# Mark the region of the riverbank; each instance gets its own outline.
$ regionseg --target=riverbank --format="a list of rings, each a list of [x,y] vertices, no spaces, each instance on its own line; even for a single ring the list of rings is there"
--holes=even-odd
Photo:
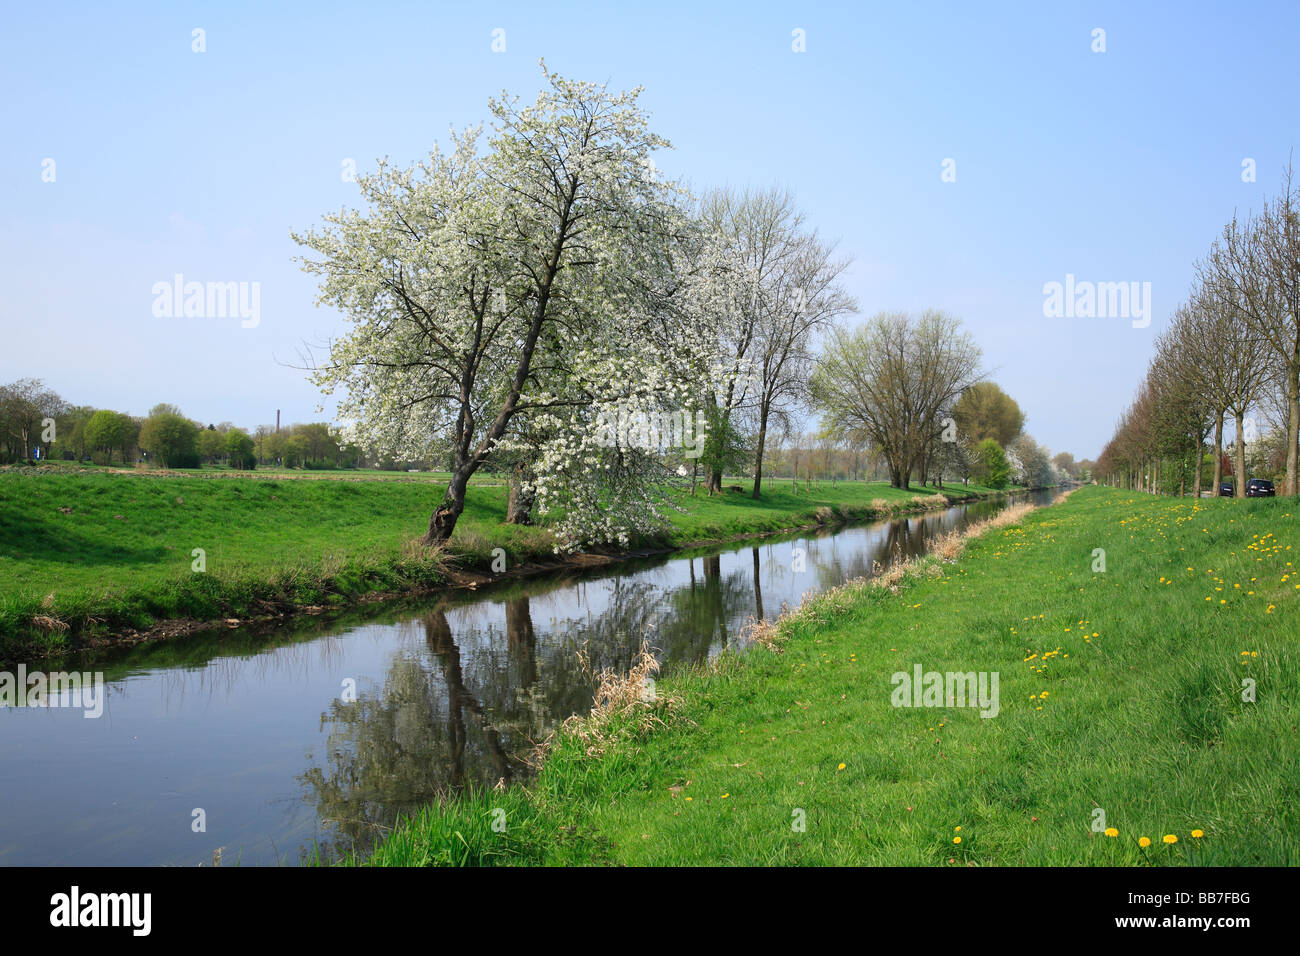
[[[503,791],[464,795],[427,809],[397,829],[365,862],[375,865],[490,864],[1276,865],[1299,864],[1297,782],[1300,778],[1300,662],[1294,623],[1300,603],[1295,547],[1300,537],[1294,499],[1178,500],[1091,487],[960,544],[952,540],[902,573],[824,593],[759,635],[764,647],[657,678],[652,696],[645,693],[650,666],[608,689],[605,708],[554,737],[535,782]],[[904,683],[921,673],[974,675],[976,706],[936,706]]]
[[[471,486],[465,510],[448,550],[432,552],[412,544],[445,489],[439,480],[282,479],[80,472],[49,467],[0,473],[0,660],[40,657],[76,649],[173,637],[216,626],[254,623],[461,586],[475,586],[503,576],[491,570],[495,548],[505,552],[506,575],[520,575],[619,559],[615,551],[557,557],[547,529],[505,524],[505,488],[487,485]],[[643,554],[946,507],[952,502],[997,494],[979,486],[900,490],[877,482],[818,482],[810,489],[787,480],[769,483],[760,502],[733,490],[719,496],[685,496],[668,532],[633,544],[632,553]]]

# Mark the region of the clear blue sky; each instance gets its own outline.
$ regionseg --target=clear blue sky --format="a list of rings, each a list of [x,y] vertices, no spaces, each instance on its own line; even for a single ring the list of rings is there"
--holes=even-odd
[[[450,127],[486,121],[486,99],[504,88],[531,100],[540,85],[539,56],[566,76],[644,88],[654,127],[676,146],[658,165],[697,186],[782,184],[794,191],[814,223],[856,260],[848,281],[866,316],[881,309],[945,308],[962,318],[982,346],[994,378],[1023,405],[1031,434],[1054,450],[1095,457],[1146,368],[1153,339],[1190,285],[1191,266],[1235,209],[1257,208],[1300,138],[1300,4],[1050,3],[433,4],[433,3],[10,4],[1,34],[0,381],[39,376],[72,401],[141,414],[158,401],[173,402],[194,418],[242,425],[317,419],[318,394],[295,367],[301,347],[341,331],[339,316],[314,306],[314,282],[296,268],[291,232],[356,199],[340,172],[346,158],[366,170],[382,155],[404,164],[422,156]],[[1082,280],[1151,282],[1154,320],[1145,330],[1124,319],[1044,319],[1042,286],[1069,273]],[[241,329],[239,319],[156,318],[152,287],[178,273],[190,280],[260,282],[260,325]],[[1258,182],[1242,183],[1241,163],[1256,159]],[[206,53],[191,52],[193,28],[206,30]],[[506,30],[506,53],[491,52],[493,28]],[[941,182],[943,159],[956,160],[956,183]],[[806,53],[791,51],[793,29],[806,30]],[[1106,53],[1091,51],[1097,27],[1106,30]],[[41,181],[46,158],[55,160],[55,182]]]

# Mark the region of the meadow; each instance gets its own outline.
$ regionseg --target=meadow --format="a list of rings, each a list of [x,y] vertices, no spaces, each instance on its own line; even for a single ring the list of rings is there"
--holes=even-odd
[[[347,861],[375,865],[489,864],[768,865],[1295,865],[1300,862],[1300,650],[1300,580],[1295,567],[1300,531],[1295,499],[1177,499],[1088,486],[1056,504],[955,543],[873,583],[860,580],[819,596],[763,632],[747,652],[721,655],[711,666],[658,675],[652,695],[644,691],[652,665],[609,689],[604,706],[553,737],[535,781],[500,792],[458,794],[406,821],[368,859]],[[926,671],[998,674],[996,717],[970,706],[896,707],[894,674],[911,674],[919,664]]]
[[[494,548],[504,549],[509,567],[556,560],[545,522],[536,527],[505,524],[506,488],[489,474],[470,486],[464,514],[446,553],[414,546],[445,489],[445,475],[376,476],[367,472],[268,474],[204,470],[191,475],[49,465],[0,470],[0,659],[73,647],[88,639],[111,639],[118,631],[147,629],[160,621],[237,619],[353,603],[365,597],[445,586],[452,571],[489,568]],[[880,482],[795,483],[770,481],[760,501],[732,489],[719,496],[683,495],[668,527],[636,543],[638,548],[664,548],[945,505],[930,489],[899,490]],[[951,499],[987,494],[989,489],[956,486],[944,489]]]

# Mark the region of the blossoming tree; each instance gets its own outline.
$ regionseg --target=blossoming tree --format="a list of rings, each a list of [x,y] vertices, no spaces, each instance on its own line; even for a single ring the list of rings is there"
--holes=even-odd
[[[562,509],[557,531],[563,543],[616,539],[656,518],[657,483],[671,472],[647,467],[645,451],[599,443],[592,422],[611,407],[684,407],[711,373],[714,336],[690,312],[711,282],[705,239],[683,211],[682,191],[656,174],[651,154],[669,144],[649,131],[636,91],[620,93],[546,72],[547,86],[530,107],[508,97],[490,101],[494,130],[484,151],[479,128],[453,134],[450,148],[407,170],[381,163],[375,173],[358,178],[367,210],[326,215],[324,226],[293,237],[318,255],[300,260],[305,271],[320,277],[319,302],[342,310],[351,329],[331,344],[328,360],[314,368],[313,379],[327,395],[341,388],[340,416],[349,422],[349,435],[397,457],[415,458],[449,450],[451,478],[443,499],[429,518],[425,544],[446,542],[463,512],[468,480],[497,451],[528,452],[527,489],[541,511]]]

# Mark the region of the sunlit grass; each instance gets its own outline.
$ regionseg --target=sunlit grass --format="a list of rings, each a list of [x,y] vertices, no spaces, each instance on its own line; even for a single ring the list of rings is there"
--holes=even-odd
[[[928,559],[935,571],[900,579],[896,590],[869,588],[823,599],[781,625],[781,654],[758,648],[713,667],[663,675],[658,688],[681,699],[666,727],[630,736],[597,759],[562,737],[530,790],[455,799],[445,812],[474,825],[498,807],[507,810],[509,841],[493,830],[476,831],[488,843],[456,858],[437,848],[445,835],[444,814],[433,808],[397,832],[371,859],[376,863],[455,862],[697,864],[1071,865],[1297,865],[1300,816],[1300,655],[1297,651],[1299,523],[1294,499],[1179,500],[1087,487],[1060,504],[975,540],[954,565]],[[999,673],[1000,713],[986,720],[977,709],[893,707],[891,675],[919,664],[926,670]]]

